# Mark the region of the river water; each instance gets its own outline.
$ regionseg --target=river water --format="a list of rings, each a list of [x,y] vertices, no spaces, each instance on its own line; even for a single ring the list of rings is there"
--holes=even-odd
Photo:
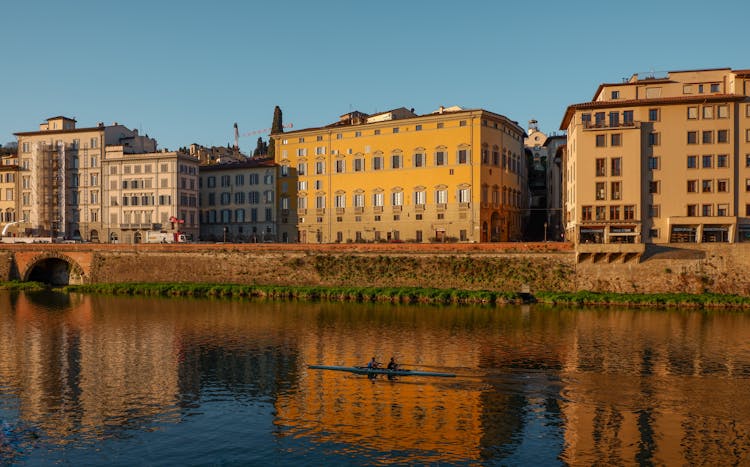
[[[51,465],[201,465],[205,464],[280,465],[352,465],[424,464],[463,465],[727,465],[750,464],[750,315],[734,312],[673,311],[621,309],[580,310],[534,306],[496,308],[167,299],[0,292],[0,464]],[[394,356],[410,368],[455,373],[456,378],[410,376],[393,379],[307,369],[307,364],[362,365],[374,355],[382,361]]]

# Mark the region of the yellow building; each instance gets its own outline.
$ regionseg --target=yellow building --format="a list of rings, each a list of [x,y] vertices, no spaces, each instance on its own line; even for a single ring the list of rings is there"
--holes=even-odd
[[[628,81],[600,85],[591,102],[568,106],[560,128],[568,131],[567,154],[564,164],[566,236],[578,244],[626,243],[723,242],[750,241],[750,94],[750,70],[726,69],[671,71],[662,77],[633,75]]]
[[[504,116],[480,109],[465,110],[459,107],[442,108],[424,116],[403,107],[371,116],[356,111],[341,116],[339,121],[327,126],[273,135],[280,172],[279,183],[280,231],[291,230],[300,243],[401,241],[414,242],[447,241],[480,242],[518,240],[522,235],[522,217],[528,205],[527,171],[523,148],[524,130],[515,122]]]
[[[17,183],[18,159],[16,155],[7,155],[0,158],[0,231],[5,231],[6,234],[14,232],[12,223],[16,222]]]

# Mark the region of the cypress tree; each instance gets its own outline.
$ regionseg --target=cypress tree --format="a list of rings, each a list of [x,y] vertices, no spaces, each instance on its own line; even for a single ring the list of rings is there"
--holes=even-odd
[[[283,133],[283,120],[282,111],[279,106],[275,106],[272,125],[271,132],[272,136],[279,133]],[[271,137],[269,142],[268,149],[268,154],[270,158],[275,158],[275,143],[273,138]]]

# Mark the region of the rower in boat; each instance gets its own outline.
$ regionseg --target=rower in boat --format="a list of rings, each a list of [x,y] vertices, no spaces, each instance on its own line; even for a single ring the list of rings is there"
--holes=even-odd
[[[381,364],[381,363],[377,361],[375,357],[373,356],[371,360],[371,361],[368,362],[367,367],[369,369],[376,369],[380,368]]]
[[[395,357],[391,357],[387,367],[388,370],[397,370],[399,366],[395,361]]]

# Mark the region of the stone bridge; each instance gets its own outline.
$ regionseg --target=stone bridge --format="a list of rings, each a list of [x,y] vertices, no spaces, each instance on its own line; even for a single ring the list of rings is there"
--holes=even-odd
[[[13,252],[12,263],[13,267],[9,279],[17,279],[23,281],[33,281],[47,283],[53,285],[83,284],[91,282],[91,265],[94,256],[94,252],[57,250],[46,249],[39,251],[21,251]]]

